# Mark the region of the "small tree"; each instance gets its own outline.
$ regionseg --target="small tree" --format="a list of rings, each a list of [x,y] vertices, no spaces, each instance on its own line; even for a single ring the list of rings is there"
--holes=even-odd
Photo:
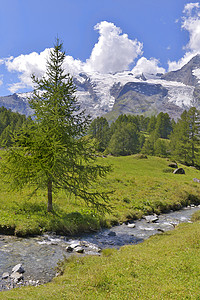
[[[8,176],[10,182],[13,188],[22,188],[26,185],[33,185],[36,189],[41,188],[47,189],[48,199],[48,211],[53,211],[52,198],[52,192],[58,189],[64,189],[85,200],[87,204],[91,204],[97,207],[105,208],[108,198],[108,194],[100,191],[96,188],[92,188],[93,184],[99,177],[103,177],[110,170],[109,166],[102,166],[96,163],[95,150],[91,143],[85,136],[90,122],[90,118],[84,115],[83,110],[81,113],[75,94],[75,88],[72,77],[64,72],[63,65],[65,54],[63,50],[62,43],[57,39],[55,46],[50,52],[50,56],[47,62],[47,68],[46,75],[40,79],[32,77],[35,87],[33,94],[29,102],[31,107],[34,111],[34,121],[27,125],[14,137],[15,143],[7,152],[3,166],[4,175]]]

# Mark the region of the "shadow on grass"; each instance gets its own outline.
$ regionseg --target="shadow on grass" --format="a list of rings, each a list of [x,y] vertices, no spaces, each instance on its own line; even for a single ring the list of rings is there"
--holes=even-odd
[[[56,234],[69,235],[76,235],[81,233],[95,231],[99,230],[102,224],[102,218],[97,214],[92,211],[87,210],[84,212],[67,212],[58,205],[54,204],[54,210],[51,212],[47,212],[47,208],[46,203],[42,202],[31,202],[25,201],[20,203],[14,203],[13,208],[13,212],[15,216],[14,228],[15,228],[14,234],[18,236],[31,236],[41,234],[45,232],[55,232]]]

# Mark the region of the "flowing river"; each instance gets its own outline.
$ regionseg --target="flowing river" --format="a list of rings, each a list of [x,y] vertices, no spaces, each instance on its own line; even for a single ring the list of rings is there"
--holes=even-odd
[[[77,255],[85,255],[90,254],[95,255],[99,255],[99,249],[109,248],[113,247],[118,248],[124,245],[131,244],[138,244],[153,235],[173,229],[178,224],[182,222],[190,222],[191,215],[196,211],[200,209],[200,206],[196,207],[188,207],[181,210],[160,215],[153,220],[143,219],[131,222],[127,224],[112,227],[111,229],[104,229],[96,233],[93,233],[81,235],[74,238],[65,236],[59,236],[52,234],[48,234],[31,238],[19,238],[11,236],[0,235],[0,276],[5,272],[11,273],[12,268],[17,264],[22,264],[24,269],[25,269],[24,278],[26,282],[35,281],[39,281],[40,284],[50,281],[56,274],[55,268],[57,265],[58,261],[73,254],[79,247],[79,251],[85,253]],[[11,288],[11,285],[4,279],[0,279],[0,290]],[[68,246],[68,252],[66,249]]]

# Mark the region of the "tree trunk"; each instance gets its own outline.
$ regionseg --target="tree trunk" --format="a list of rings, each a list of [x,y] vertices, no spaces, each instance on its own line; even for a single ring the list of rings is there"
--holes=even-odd
[[[50,179],[48,182],[48,205],[47,210],[48,212],[52,212],[53,211],[52,198],[52,182]]]

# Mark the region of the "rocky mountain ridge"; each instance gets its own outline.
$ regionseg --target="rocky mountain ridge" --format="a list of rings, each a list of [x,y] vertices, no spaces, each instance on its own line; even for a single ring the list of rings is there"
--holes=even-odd
[[[82,109],[84,109],[94,118],[98,116],[105,116],[111,121],[117,118],[117,116],[123,113],[130,114],[140,114],[149,115],[156,114],[162,111],[168,113],[172,118],[177,119],[184,110],[194,106],[200,109],[200,55],[197,55],[179,70],[166,73],[167,74],[143,74],[136,76],[129,71],[113,74],[87,73],[81,73],[74,77],[74,82],[77,87],[77,96]],[[0,98],[0,105],[12,110],[28,115],[32,114],[27,98],[31,93],[18,93]]]

